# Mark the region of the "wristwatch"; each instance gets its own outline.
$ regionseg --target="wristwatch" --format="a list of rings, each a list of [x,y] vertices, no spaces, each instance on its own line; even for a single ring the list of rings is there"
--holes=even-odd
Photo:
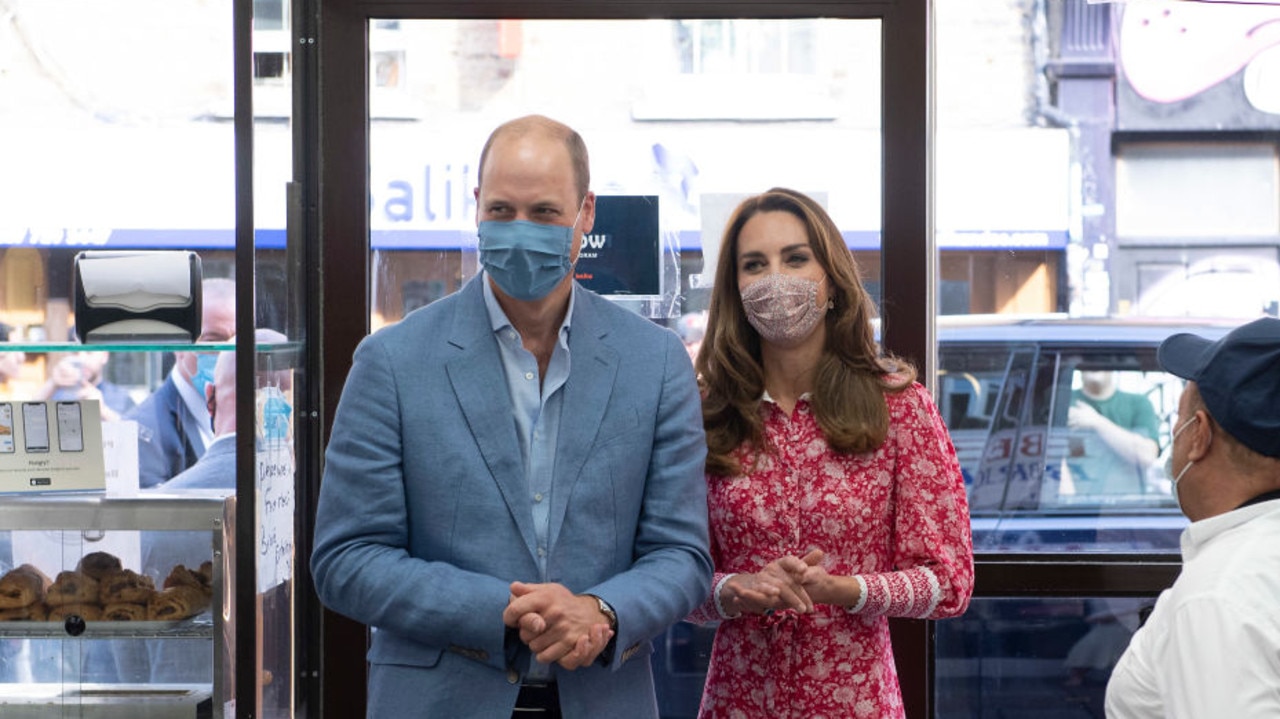
[[[610,630],[616,632],[618,623],[616,614],[612,607],[604,600],[600,596],[588,594],[584,595],[594,598],[598,603],[599,610],[606,618],[608,622]]]

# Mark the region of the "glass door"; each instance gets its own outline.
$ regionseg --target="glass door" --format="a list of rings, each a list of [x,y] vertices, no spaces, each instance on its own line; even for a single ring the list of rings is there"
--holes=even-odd
[[[742,198],[780,185],[817,198],[834,217],[885,317],[885,340],[924,366],[930,313],[913,294],[928,286],[926,177],[928,116],[927,3],[739,4],[732,20],[695,1],[634,9],[589,3],[526,4],[517,18],[503,4],[383,3],[333,0],[321,19],[329,70],[318,79],[328,98],[320,109],[320,211],[325,272],[325,420],[328,427],[354,347],[365,335],[457,290],[477,274],[474,191],[480,151],[489,132],[506,120],[537,113],[565,122],[583,134],[591,158],[592,186],[603,206],[640,202],[652,210],[652,226],[625,245],[615,245],[607,232],[586,238],[595,266],[577,268],[581,284],[680,334],[693,354],[700,339],[719,240],[730,209]],[[655,670],[664,717],[696,714],[710,631],[680,624],[655,640]],[[341,714],[363,712],[365,629],[341,617],[325,614],[324,705]],[[913,705],[923,708],[927,634],[924,624],[903,623],[899,664]]]

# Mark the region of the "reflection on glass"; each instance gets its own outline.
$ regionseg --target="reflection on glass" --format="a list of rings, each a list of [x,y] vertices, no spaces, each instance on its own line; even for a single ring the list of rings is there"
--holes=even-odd
[[[409,311],[455,291],[476,273],[474,196],[481,148],[490,130],[505,121],[527,113],[543,113],[580,130],[591,152],[592,188],[604,203],[624,206],[623,196],[640,197],[657,208],[657,228],[630,242],[608,229],[608,216],[597,217],[598,230],[586,239],[593,260],[605,261],[617,241],[657,266],[658,277],[633,286],[617,272],[578,267],[581,283],[673,328],[689,324],[682,316],[704,310],[720,232],[736,200],[774,186],[790,186],[820,198],[838,221],[865,271],[868,288],[878,293],[880,224],[879,23],[823,19],[761,20],[706,19],[637,21],[373,21],[370,32],[372,327],[397,321]],[[634,230],[640,223],[628,215],[617,227]],[[657,244],[657,255],[637,248],[640,242]],[[633,270],[639,263],[629,260],[612,267]]]
[[[1176,551],[1186,520],[1176,506],[1165,466],[1183,381],[1158,369],[1155,349],[1170,332],[1188,331],[1212,337],[1221,336],[1233,326],[1232,321],[1161,323],[1047,319],[1011,321],[942,318],[939,323],[938,406],[949,428],[969,494],[975,546],[978,551],[1100,551],[1105,552]]]
[[[1016,716],[1102,717],[1106,683],[1129,640],[1154,605],[1154,598],[1110,597],[1031,599],[975,598],[965,616],[936,623],[935,698],[937,719],[977,719]]]
[[[954,5],[938,5],[936,218],[939,259],[939,399],[969,486],[975,542],[979,551],[1177,551],[1179,530],[1187,524],[1175,505],[1163,466],[1181,382],[1158,371],[1153,350],[1167,335],[1184,330],[1215,336],[1261,314],[1280,314],[1280,146],[1243,137],[1280,130],[1280,107],[1258,81],[1280,69],[1280,45],[1249,30],[1280,20],[1280,6],[1273,3],[1098,2],[1030,2],[1030,24],[1011,8],[989,7],[978,13]],[[1094,390],[1100,372],[1113,384]]]

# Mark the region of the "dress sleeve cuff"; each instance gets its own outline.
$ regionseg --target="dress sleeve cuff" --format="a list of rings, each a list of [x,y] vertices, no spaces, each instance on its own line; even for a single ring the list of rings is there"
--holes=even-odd
[[[725,610],[721,601],[721,590],[726,582],[736,574],[730,573],[722,577],[715,585],[713,594],[715,606],[718,613],[722,619],[731,619],[739,617],[740,613],[729,615]]]
[[[867,586],[865,581],[861,575],[853,575],[853,579],[857,582],[859,589],[859,598],[855,604],[846,608],[846,611],[852,614],[860,613],[867,601]]]

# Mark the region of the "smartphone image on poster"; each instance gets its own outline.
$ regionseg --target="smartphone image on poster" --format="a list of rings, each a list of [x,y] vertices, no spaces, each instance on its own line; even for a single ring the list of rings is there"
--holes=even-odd
[[[81,410],[79,402],[58,402],[56,408],[59,446],[59,450],[63,452],[79,452],[84,450]]]
[[[46,404],[42,402],[28,402],[23,404],[23,425],[25,444],[25,451],[29,453],[49,452],[49,430]]]
[[[0,453],[15,453],[13,410],[11,403],[0,403]]]

